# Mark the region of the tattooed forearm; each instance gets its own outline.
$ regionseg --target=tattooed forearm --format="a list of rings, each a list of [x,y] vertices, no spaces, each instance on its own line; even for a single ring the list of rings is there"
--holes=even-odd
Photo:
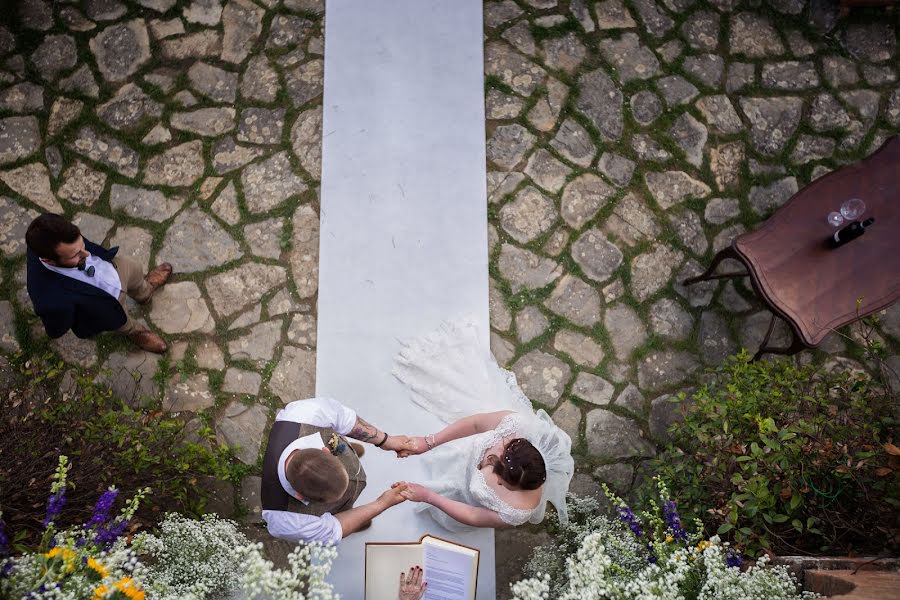
[[[360,417],[357,417],[356,423],[350,432],[349,437],[362,441],[372,443],[379,435],[378,429]]]

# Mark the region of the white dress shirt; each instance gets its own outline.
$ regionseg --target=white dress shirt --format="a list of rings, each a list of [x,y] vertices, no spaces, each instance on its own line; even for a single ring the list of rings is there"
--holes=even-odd
[[[330,512],[319,516],[294,513],[289,511],[262,510],[262,518],[267,524],[268,531],[272,536],[294,542],[307,541],[317,541],[325,543],[338,543],[344,536],[339,522]],[[346,435],[352,430],[357,418],[356,412],[329,398],[314,398],[291,402],[276,415],[276,421],[288,421],[333,429],[341,435]],[[298,493],[291,487],[286,478],[284,466],[287,458],[294,450],[308,448],[322,448],[321,436],[317,434],[297,439],[285,448],[278,461],[278,475],[284,491],[296,498]]]
[[[68,268],[51,265],[44,261],[40,261],[47,269],[88,284],[100,289],[117,299],[121,292],[121,280],[115,266],[110,262],[91,254],[85,260],[85,271],[72,267]],[[88,267],[94,267],[94,276],[89,276],[86,271]]]

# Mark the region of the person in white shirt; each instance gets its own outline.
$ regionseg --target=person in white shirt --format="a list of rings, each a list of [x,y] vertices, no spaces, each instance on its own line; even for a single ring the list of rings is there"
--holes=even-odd
[[[366,475],[358,458],[365,452],[363,446],[346,439],[350,438],[372,444],[385,451],[403,452],[412,449],[413,441],[406,436],[392,436],[365,421],[349,408],[332,399],[313,398],[291,402],[278,413],[269,435],[263,465],[261,488],[262,515],[272,536],[294,542],[318,542],[335,544],[348,535],[366,528],[374,518],[389,508],[404,501],[399,488],[387,489],[375,501],[356,507],[352,506],[366,485]]]

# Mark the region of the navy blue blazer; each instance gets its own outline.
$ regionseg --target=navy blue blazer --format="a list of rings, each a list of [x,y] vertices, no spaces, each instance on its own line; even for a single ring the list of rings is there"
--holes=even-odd
[[[127,316],[117,299],[97,287],[52,271],[41,264],[40,258],[29,249],[27,253],[27,289],[36,313],[41,319],[49,337],[54,338],[62,337],[70,328],[78,338],[90,338],[102,332],[115,330],[126,324]],[[110,262],[118,251],[118,246],[108,250],[84,238],[85,247],[91,254]]]

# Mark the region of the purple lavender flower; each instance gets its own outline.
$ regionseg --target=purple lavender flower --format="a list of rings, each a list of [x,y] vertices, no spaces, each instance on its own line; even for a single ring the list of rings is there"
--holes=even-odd
[[[687,540],[688,536],[687,532],[683,528],[680,516],[677,511],[675,500],[667,500],[663,502],[663,508],[665,520],[667,526],[676,540],[683,541]]]
[[[4,521],[0,520],[0,557],[4,557],[8,555],[9,551],[9,539],[7,534],[6,534]]]
[[[45,528],[60,514],[65,503],[65,489],[61,489],[58,493],[51,496],[48,501],[46,517],[43,524]]]
[[[119,492],[114,487],[102,494],[96,504],[92,517],[89,522],[84,525],[86,529],[91,527],[100,525],[106,522],[110,517],[110,512],[113,505]]]
[[[628,526],[634,535],[638,538],[642,537],[643,533],[641,524],[631,509],[626,506],[622,506],[617,509],[617,511],[620,517]]]
[[[725,558],[726,566],[736,568],[741,568],[743,561],[742,557],[740,553],[733,549],[729,548],[726,552]]]
[[[123,534],[128,522],[120,518],[105,526],[98,527],[94,540],[95,544],[102,546],[108,549]]]

